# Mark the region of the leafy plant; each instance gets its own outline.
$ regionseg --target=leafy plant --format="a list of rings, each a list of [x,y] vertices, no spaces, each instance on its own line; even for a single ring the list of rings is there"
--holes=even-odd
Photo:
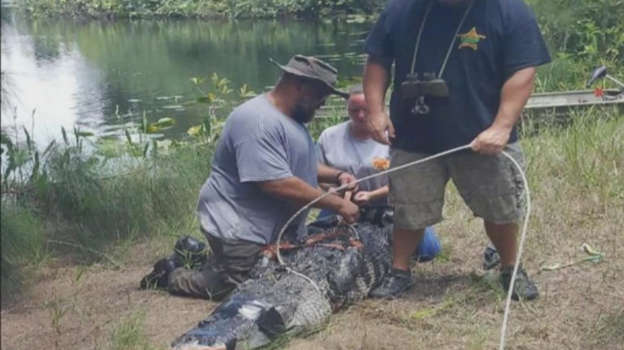
[[[568,54],[576,58],[581,59],[593,66],[615,62],[624,63],[624,23],[621,19],[624,14],[624,0],[596,0],[592,1],[576,0],[556,0],[546,1],[528,0],[538,17],[541,28],[549,42],[553,52]]]
[[[190,79],[201,95],[196,100],[197,103],[207,107],[207,115],[204,119],[201,124],[190,127],[187,131],[187,135],[200,139],[202,143],[209,144],[215,143],[220,135],[225,122],[225,118],[219,117],[219,113],[226,113],[231,110],[234,104],[238,103],[242,100],[255,96],[257,94],[245,84],[238,89],[238,96],[234,95],[235,90],[230,86],[231,82],[226,78],[220,76],[216,73],[213,73],[208,84],[205,79],[194,77]]]

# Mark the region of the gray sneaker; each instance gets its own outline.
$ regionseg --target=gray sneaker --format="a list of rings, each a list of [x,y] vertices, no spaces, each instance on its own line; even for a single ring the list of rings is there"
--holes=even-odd
[[[387,298],[391,299],[397,297],[411,288],[414,284],[411,272],[393,268],[390,273],[382,280],[381,285],[370,292],[370,296],[374,298]]]
[[[535,299],[540,295],[534,282],[530,279],[521,265],[520,264],[516,277],[512,295],[512,299],[517,301],[521,299],[524,300],[531,300]],[[505,292],[507,292],[511,283],[511,279],[513,271],[513,265],[502,268],[500,275],[500,282]]]

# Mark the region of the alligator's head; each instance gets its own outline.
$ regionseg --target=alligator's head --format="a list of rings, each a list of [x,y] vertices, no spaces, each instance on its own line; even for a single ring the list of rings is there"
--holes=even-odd
[[[238,293],[216,308],[210,317],[200,322],[197,327],[191,330],[176,340],[173,345],[175,350],[206,349],[215,349],[232,350],[242,348],[255,348],[266,344],[270,342],[269,334],[283,327],[283,322],[273,306],[259,300],[248,294]],[[245,345],[241,346],[242,341]]]
[[[202,321],[194,328],[177,339],[172,345],[175,350],[252,349],[268,344],[277,337],[289,332],[295,333],[309,326],[322,323],[331,313],[331,307],[323,291],[317,290],[306,280],[294,274],[279,272],[279,273],[255,280],[249,280],[239,286],[235,292],[222,304],[215,309],[208,318]]]

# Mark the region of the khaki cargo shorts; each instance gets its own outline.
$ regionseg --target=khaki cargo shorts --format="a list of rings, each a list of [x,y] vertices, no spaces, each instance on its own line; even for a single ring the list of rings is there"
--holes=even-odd
[[[487,156],[468,151],[464,151],[421,163],[393,173],[389,174],[390,202],[395,208],[395,227],[412,230],[422,229],[441,221],[445,189],[448,180],[452,179],[461,196],[475,215],[491,223],[501,224],[518,222],[523,216],[525,207],[524,188],[521,175],[514,164],[502,154],[494,156]],[[392,148],[391,151],[392,167],[399,166],[431,155]],[[525,169],[524,156],[521,147],[518,143],[512,143],[505,150]]]

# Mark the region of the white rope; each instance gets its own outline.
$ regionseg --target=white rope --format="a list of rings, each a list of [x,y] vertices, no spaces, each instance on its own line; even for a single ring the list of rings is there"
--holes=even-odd
[[[470,144],[458,147],[427,157],[392,168],[358,179],[354,182],[340,186],[332,192],[326,192],[310,202],[301,208],[289,218],[280,231],[277,237],[276,246],[276,253],[277,259],[280,265],[285,265],[280,252],[280,245],[281,239],[286,229],[296,217],[311,206],[329,195],[343,190],[353,185],[369,179],[384,175],[404,169],[408,167],[429,161],[452,153],[471,148]],[[522,231],[510,284],[507,293],[504,316],[501,329],[499,350],[504,350],[506,331],[514,285],[522,254],[528,225],[531,207],[528,183],[525,173],[519,163],[509,154],[505,151],[501,151],[504,156],[511,160],[521,175],[526,193],[526,212]],[[292,269],[287,267],[287,271],[291,272],[307,280],[320,292],[319,286],[309,277]]]
[[[512,294],[516,276],[519,267],[525,239],[527,231],[531,207],[530,195],[528,183],[525,173],[519,163],[510,155],[504,151],[501,153],[511,160],[521,174],[526,194],[526,211],[521,235],[516,258],[510,284],[507,293],[504,316],[501,329],[499,350],[503,350],[505,345],[506,329],[508,320]]]

